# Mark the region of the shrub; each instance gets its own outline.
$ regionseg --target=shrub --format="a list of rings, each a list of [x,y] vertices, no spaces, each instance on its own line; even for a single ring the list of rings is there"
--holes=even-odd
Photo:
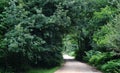
[[[2,11],[3,11],[5,6],[8,6],[8,1],[10,0],[0,0],[0,13],[2,13]]]
[[[7,60],[6,60],[8,63],[8,67],[9,65],[13,67],[13,68],[20,67],[25,64],[27,64],[27,62],[34,60],[36,56],[36,60],[39,59],[39,55],[38,57],[37,55],[41,48],[41,46],[44,42],[41,38],[37,37],[31,35],[28,30],[23,28],[23,27],[20,26],[22,25],[18,25],[14,27],[16,28],[8,32],[5,36],[7,38],[4,38],[0,46],[2,51],[3,50],[5,52]],[[16,60],[11,59],[13,58]],[[30,61],[27,61],[28,60]]]
[[[116,59],[118,60],[113,60],[109,61],[103,65],[102,64],[101,70],[102,70],[106,73],[120,73],[120,59]]]
[[[102,53],[101,52],[97,54],[92,56],[89,60],[89,63],[99,67],[99,65],[101,65],[105,63],[111,59],[111,58],[117,53],[113,52]]]
[[[34,10],[38,13],[33,13],[29,11],[25,11],[27,10],[22,6],[19,3],[19,1],[13,0],[11,0],[9,8],[8,6],[4,12],[3,11],[0,27],[2,26],[2,30],[1,28],[0,31],[1,31],[4,32],[2,40],[0,43],[0,64],[3,64],[3,68],[4,66],[8,68],[15,69],[15,71],[23,71],[20,69],[25,69],[26,65],[43,67],[51,67],[55,66],[60,65],[63,60],[61,52],[62,51],[60,47],[62,46],[61,43],[62,38],[63,28],[62,27],[66,28],[69,24],[68,22],[70,21],[69,17],[66,17],[66,13],[67,11],[62,10],[64,9],[57,8],[54,15],[49,16],[51,17],[46,17],[45,15],[40,12],[42,11],[38,9]],[[4,55],[3,56],[3,51],[6,54]],[[32,1],[31,4],[34,3],[34,1]],[[47,1],[42,0],[45,2]],[[66,19],[65,20],[65,21],[62,20]],[[35,7],[37,7],[36,5]],[[42,8],[41,6],[40,8]],[[66,21],[67,19],[67,23]],[[41,0],[40,1],[41,3]],[[30,14],[31,13],[33,14]],[[4,27],[6,28],[3,28]],[[3,30],[5,31],[2,31]],[[1,32],[0,33],[1,35]]]
[[[85,52],[86,54],[83,58],[84,61],[89,62],[89,58],[90,60],[92,56],[102,52],[99,51],[91,50],[87,52]]]
[[[119,43],[120,45],[119,41],[120,43],[119,37],[120,39],[119,25],[120,27],[120,15],[116,15],[116,17],[110,22],[106,25],[102,26],[101,29],[100,29],[95,33],[94,33],[93,37],[93,41],[95,44],[94,43],[93,47],[98,49],[99,50],[105,51],[110,50],[114,50],[119,52],[120,51],[119,47],[120,49]]]
[[[7,53],[6,54],[5,58],[6,56],[5,62],[7,62],[7,66],[9,67],[9,66],[16,70],[16,69],[19,70],[24,69],[25,65],[29,65],[43,67],[51,67],[56,66],[61,64],[62,60],[61,50],[60,49],[53,46],[54,47],[50,46],[46,47],[41,46],[45,44],[45,41],[41,38],[34,35],[32,35],[30,34],[28,29],[26,28],[24,28],[20,25],[16,25],[15,28],[6,34],[4,39],[1,44],[1,48],[3,48],[3,52]],[[3,59],[4,61],[4,58]],[[13,58],[15,59],[12,59]]]

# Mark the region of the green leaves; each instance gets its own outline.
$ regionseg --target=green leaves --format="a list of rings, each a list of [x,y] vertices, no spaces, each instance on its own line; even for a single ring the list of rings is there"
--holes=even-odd
[[[113,60],[109,61],[105,64],[102,66],[102,70],[106,72],[104,73],[119,73],[120,71],[120,67],[119,69],[120,65],[120,60],[119,59],[117,60]]]
[[[0,30],[0,34],[1,34],[5,37],[0,37],[0,49],[3,49],[3,52],[7,52],[6,56],[3,56],[3,58],[7,58],[8,59],[4,59],[6,63],[10,65],[13,68],[18,69],[22,67],[27,64],[31,65],[32,66],[37,66],[52,67],[58,65],[62,62],[61,47],[62,33],[64,32],[62,27],[66,28],[67,27],[70,25],[70,19],[71,18],[67,17],[67,12],[61,8],[57,8],[57,10],[55,9],[54,13],[49,17],[42,13],[42,8],[44,8],[44,3],[46,3],[49,1],[35,1],[37,0],[31,1],[17,1],[11,0],[10,5],[10,6],[5,8],[5,10],[2,14],[1,17]],[[11,58],[18,59],[16,60],[12,60]],[[30,9],[32,8],[28,8],[32,6],[34,8]],[[0,55],[1,57],[2,55],[2,54]],[[20,65],[19,66],[19,67],[16,66]],[[41,3],[44,2],[43,4]],[[6,66],[8,66],[7,64]],[[54,4],[54,1],[53,2]]]
[[[103,48],[107,47],[105,48],[112,49],[118,51],[119,51],[119,41],[120,35],[118,26],[119,27],[120,26],[119,23],[119,15],[117,15],[111,22],[106,25],[102,26],[101,29],[96,32],[93,36],[93,40],[96,44],[97,47]]]
[[[3,58],[5,54],[4,50],[0,49],[0,59],[2,56]]]
[[[99,26],[106,24],[108,21],[109,23],[109,21],[115,13],[116,12],[116,8],[113,8],[109,6],[104,7],[106,8],[101,8],[101,11],[100,12],[96,12],[95,10],[93,18],[94,22],[95,20],[94,24],[97,24],[98,26],[101,25]]]
[[[0,0],[0,14],[4,11],[4,7],[8,6],[8,1],[10,0]]]
[[[71,51],[75,51],[76,49],[76,57],[77,55],[79,60],[83,58],[83,56],[87,55],[86,59],[93,58],[90,60],[93,64],[96,59],[97,64],[106,56],[106,53],[104,57],[101,52],[92,51],[88,52],[86,52],[92,49],[97,49],[101,48],[106,50],[107,47],[107,49],[111,48],[118,52],[120,47],[119,45],[120,39],[119,24],[119,17],[113,18],[115,14],[119,13],[116,6],[116,1],[112,0],[70,0],[18,0],[10,0],[9,6],[8,7],[4,7],[5,9],[0,16],[0,50],[1,54],[4,58],[8,58],[8,60],[4,60],[11,66],[15,68],[21,64],[28,64],[34,66],[41,66],[50,67],[58,65],[62,62],[62,57],[61,53],[63,45],[64,43],[70,50]],[[3,56],[3,52],[7,53],[5,57]],[[17,59],[16,61],[10,59],[13,58]],[[2,4],[4,4],[4,0],[2,0]],[[64,36],[66,40],[63,41]],[[96,55],[96,53],[98,53],[101,55]],[[0,6],[3,8],[4,5]],[[100,58],[98,57],[96,56],[100,56]],[[91,56],[94,55],[93,57]]]

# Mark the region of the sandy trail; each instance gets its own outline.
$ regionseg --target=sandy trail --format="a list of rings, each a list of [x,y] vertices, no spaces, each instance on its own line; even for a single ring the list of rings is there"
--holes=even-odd
[[[64,55],[65,62],[63,66],[58,70],[54,73],[103,73],[97,70],[93,67],[85,63],[84,63],[74,60],[74,58],[67,55]]]

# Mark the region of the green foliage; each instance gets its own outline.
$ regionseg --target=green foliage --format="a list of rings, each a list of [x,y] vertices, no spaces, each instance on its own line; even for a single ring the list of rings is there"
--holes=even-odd
[[[93,35],[93,41],[95,41],[95,42],[98,46],[99,47],[105,47],[106,45],[106,48],[108,44],[111,43],[110,40],[109,36],[114,34],[114,29],[113,31],[109,31],[111,30],[111,26],[106,25],[102,27],[100,31],[99,29],[97,33]],[[94,47],[96,47],[95,45]],[[98,37],[99,36],[101,37]]]
[[[120,36],[119,30],[120,22],[119,18],[120,20],[120,16],[119,14],[117,15],[112,19],[114,20],[112,20],[108,23],[107,24],[107,25],[102,26],[101,29],[100,29],[96,32],[94,33],[93,38],[93,43],[94,41],[93,47],[98,50],[103,51],[105,52],[114,50],[117,54],[118,53],[120,52],[119,42],[120,44],[119,40]],[[100,55],[96,55],[94,56],[93,54],[93,56],[89,61],[95,65],[98,65],[100,69],[106,73],[118,73],[120,72],[119,69],[119,65],[120,67],[119,62],[119,56],[120,58],[119,54],[118,57],[116,53],[115,55],[114,53],[110,55],[111,54],[103,54],[103,53]],[[104,65],[99,65],[102,64]]]
[[[1,44],[1,51],[2,49],[4,53],[5,51],[5,56],[1,57],[3,58],[3,62],[5,60],[7,64],[5,65],[12,67],[13,69],[17,69],[16,68],[20,70],[21,68],[24,69],[24,66],[30,63],[38,63],[39,60],[41,60],[40,55],[41,48],[42,49],[44,48],[40,46],[46,42],[41,39],[41,38],[30,35],[30,34],[27,29],[25,29],[19,25],[16,25],[14,29],[9,32],[4,36],[7,38],[4,38]],[[11,59],[13,58],[16,60]],[[5,64],[4,62],[3,64]]]
[[[106,53],[102,53],[101,52],[97,53],[97,54],[92,56],[89,60],[89,63],[96,65],[96,66],[102,64],[106,63],[106,61],[109,61],[115,54],[115,52]]]
[[[30,55],[33,53],[28,53],[26,52],[29,51],[35,52],[31,50],[33,50],[33,49],[37,51],[39,51],[41,47],[40,46],[46,42],[44,41],[40,38],[35,36],[32,36],[26,28],[25,30],[22,26],[21,28],[21,25],[16,25],[18,26],[14,26],[16,27],[5,35],[6,37],[3,41],[3,43],[6,49],[7,47],[8,51],[13,52],[17,52],[15,53],[20,52],[24,54],[22,55],[26,55],[23,53],[27,53],[28,55]]]
[[[120,25],[119,4],[119,0],[65,0],[9,0],[11,1],[5,0],[1,0],[0,3],[0,57],[0,64],[2,67],[19,70],[25,67],[26,67],[26,65],[42,67],[52,67],[58,65],[60,65],[63,59],[62,58],[62,53],[63,47],[69,48],[69,51],[75,52],[76,59],[88,61],[91,64],[102,67],[98,64],[107,64],[106,62],[110,61],[113,57],[115,53],[118,53],[120,52],[120,34],[119,29]],[[116,52],[114,53],[115,52],[110,51],[112,50]],[[11,59],[13,58],[17,60],[15,60]],[[105,70],[107,69],[102,69]]]
[[[69,2],[64,3],[66,7],[69,11],[68,14],[71,19],[73,26],[73,27],[76,26],[75,28],[79,31],[76,31],[74,30],[77,34],[79,49],[80,50],[76,50],[76,59],[81,60],[83,59],[83,56],[85,56],[85,51],[87,51],[91,50],[93,46],[92,42],[92,40],[93,42],[92,37],[95,31],[99,29],[100,27],[104,25],[112,19],[112,15],[113,17],[114,15],[115,14],[117,10],[116,11],[117,7],[116,9],[117,5],[117,2],[116,1],[108,0],[86,0],[88,1],[82,0],[78,0],[74,1],[69,3]]]
[[[118,15],[113,19],[115,20],[113,20],[109,23],[106,25],[102,27],[101,28],[101,29],[96,32],[93,36],[93,41],[97,44],[93,46],[96,48],[101,48],[102,50],[102,47],[105,51],[106,49],[104,48],[109,48],[109,50],[112,50],[119,51],[119,41],[120,35],[118,26],[119,27],[120,26],[119,23],[119,17],[120,15]]]
[[[59,67],[55,67],[55,68],[46,69],[36,68],[31,69],[25,73],[54,73],[58,68],[59,70]]]
[[[119,73],[119,65],[120,67],[119,62],[119,58],[116,58],[117,54],[117,53],[113,51],[114,52],[105,52],[103,53],[99,51],[91,50],[87,52],[86,51],[86,56],[84,58],[85,61],[94,66],[106,73]]]
[[[8,6],[8,1],[10,0],[0,0],[0,14],[1,14],[3,10],[4,12],[4,7],[7,6]]]
[[[52,16],[48,17],[44,16],[46,15],[40,12],[42,12],[41,9],[35,8],[33,11],[37,12],[35,13],[34,13],[26,9],[26,5],[28,4],[24,5],[24,2],[23,0],[21,5],[21,1],[13,1],[11,0],[10,5],[10,6],[6,8],[4,12],[2,14],[1,24],[0,24],[2,29],[1,29],[3,37],[0,46],[0,50],[3,50],[1,51],[0,52],[2,57],[0,58],[3,60],[0,60],[1,65],[10,68],[15,69],[15,71],[24,70],[24,67],[26,67],[26,65],[36,66],[43,67],[51,67],[55,66],[60,65],[63,60],[61,52],[62,51],[60,47],[62,47],[62,38],[64,31],[62,30],[70,25],[70,18],[66,16],[67,11],[63,10],[60,5],[58,5],[56,10]],[[2,56],[2,52],[6,53]],[[32,1],[31,4],[35,2],[33,1]],[[13,60],[12,58],[16,59],[17,60]],[[25,3],[29,3],[30,2],[25,2]],[[41,5],[40,8],[43,8]],[[2,28],[2,27],[4,27],[6,28]],[[25,6],[25,8],[23,7]],[[29,5],[28,6],[29,8]]]
[[[108,21],[109,23],[109,21],[115,13],[116,12],[116,8],[111,7],[109,6],[104,7],[106,8],[101,8],[99,12],[96,12],[96,11],[93,13],[92,22],[90,22],[94,24],[94,28],[97,28],[99,26],[101,26],[107,23]],[[95,26],[96,26],[97,27],[95,27]]]
[[[100,68],[106,73],[119,73],[120,71],[120,60],[119,59],[117,60],[113,60],[109,61]]]
[[[75,52],[74,52],[77,48],[78,50],[77,38],[77,34],[75,33],[76,34],[71,33],[71,34],[64,36],[63,41],[63,45],[64,43],[63,48],[64,48],[63,52],[72,56],[75,55]]]
[[[86,53],[86,54],[83,59],[84,61],[89,62],[89,61],[92,57],[93,56],[99,54],[97,53],[102,53],[99,51],[91,50],[84,53]]]
[[[5,28],[6,25],[6,29],[4,30],[8,29],[6,30],[10,29],[21,22],[24,21],[28,14],[28,13],[29,12],[25,11],[26,10],[21,7],[16,5],[14,1],[11,1],[10,4],[10,6],[5,8],[5,12],[4,10],[2,14],[2,20],[1,18],[2,23],[1,26],[2,24]]]

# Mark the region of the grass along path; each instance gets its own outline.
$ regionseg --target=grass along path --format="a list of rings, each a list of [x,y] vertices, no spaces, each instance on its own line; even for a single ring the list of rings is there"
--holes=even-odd
[[[21,73],[53,73],[61,67],[53,67],[55,68],[46,69],[36,68],[32,68],[25,72],[18,72]],[[17,72],[13,72],[9,71],[3,72],[0,68],[0,73],[15,73]]]
[[[56,68],[47,69],[43,69],[39,68],[41,69],[37,68],[31,69],[26,73],[53,73],[58,69],[61,67],[54,67]]]

